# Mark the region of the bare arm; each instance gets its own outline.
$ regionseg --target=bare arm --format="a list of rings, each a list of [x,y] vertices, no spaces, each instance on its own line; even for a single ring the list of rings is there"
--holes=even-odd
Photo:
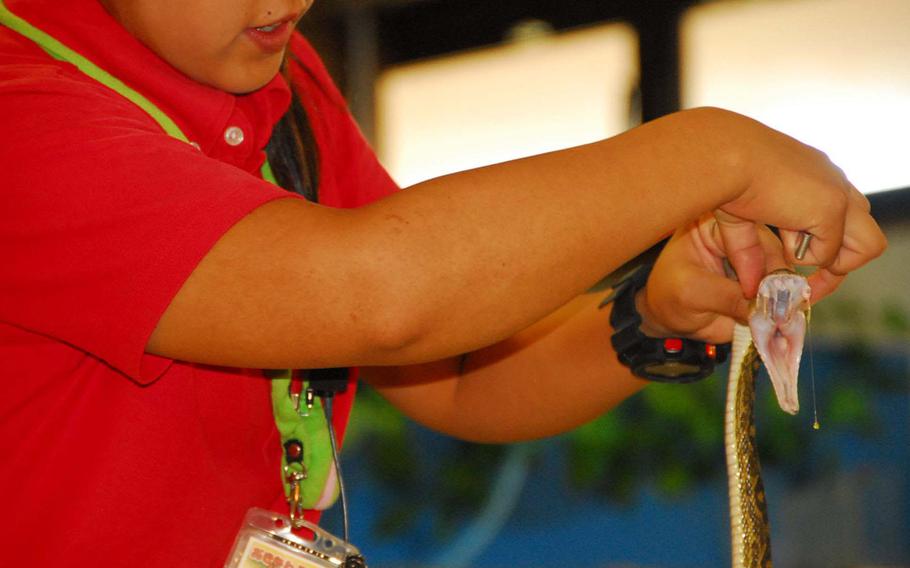
[[[647,384],[620,365],[610,346],[609,308],[598,310],[602,295],[581,295],[536,324],[503,342],[464,356],[426,364],[401,367],[378,367],[361,369],[363,377],[391,403],[411,418],[433,429],[464,439],[482,442],[507,442],[544,437],[567,431],[602,414]]]
[[[590,287],[600,276],[699,214],[727,204],[737,216],[771,222],[802,216],[821,237],[813,241],[812,259],[830,265],[841,246],[838,234],[848,202],[827,164],[814,162],[815,152],[740,116],[711,108],[675,114],[602,142],[432,180],[370,206],[354,210],[334,210],[288,199],[265,205],[233,227],[201,262],[166,311],[147,345],[150,352],[191,361],[261,368],[407,364],[441,359],[495,343],[524,329]],[[796,193],[789,182],[797,169],[806,189]],[[820,202],[831,203],[826,211],[805,213]],[[767,179],[756,187],[753,169],[759,169]],[[777,176],[769,176],[765,163],[777,165]],[[778,211],[769,205],[786,201]]]
[[[598,310],[602,294],[589,294],[576,298],[540,322],[502,342],[458,358],[408,367],[379,367],[362,369],[364,378],[389,401],[412,418],[429,427],[460,438],[485,442],[506,442],[547,436],[567,431],[607,411],[647,384],[619,363],[610,343],[609,306]],[[651,336],[684,335],[716,343],[730,342],[734,320],[744,320],[748,314],[748,303],[740,286],[725,276],[721,260],[727,255],[710,214],[678,231],[663,250],[654,267],[648,285],[637,296],[638,310],[643,319],[642,331]],[[760,270],[765,273],[787,266],[779,240],[766,228],[760,228],[760,240],[766,264]]]

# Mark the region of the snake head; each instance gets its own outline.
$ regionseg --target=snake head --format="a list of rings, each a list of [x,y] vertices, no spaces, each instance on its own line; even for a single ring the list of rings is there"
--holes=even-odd
[[[810,288],[805,277],[789,271],[778,271],[768,275],[760,282],[758,292],[749,322],[755,346],[769,373],[780,408],[789,414],[796,414],[799,409],[797,385],[798,373],[807,327],[807,316],[809,308]]]

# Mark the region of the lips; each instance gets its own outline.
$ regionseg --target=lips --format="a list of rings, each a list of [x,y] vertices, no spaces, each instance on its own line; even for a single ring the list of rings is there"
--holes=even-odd
[[[250,27],[245,30],[245,34],[258,48],[267,53],[273,53],[282,51],[287,45],[294,30],[294,24],[297,19],[297,14],[292,14],[281,19],[261,26]]]
[[[265,33],[273,32],[283,24],[280,23],[277,23],[269,25],[253,28],[257,31]]]

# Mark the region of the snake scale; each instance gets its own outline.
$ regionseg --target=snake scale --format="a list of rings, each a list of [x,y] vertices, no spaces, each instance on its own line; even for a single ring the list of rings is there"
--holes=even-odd
[[[725,413],[725,441],[730,507],[732,568],[768,568],[772,566],[769,520],[756,443],[754,418],[755,378],[761,358],[768,369],[781,409],[794,415],[798,410],[796,381],[807,323],[809,304],[809,287],[805,278],[788,271],[769,274],[761,283],[748,326],[736,324],[734,330]]]

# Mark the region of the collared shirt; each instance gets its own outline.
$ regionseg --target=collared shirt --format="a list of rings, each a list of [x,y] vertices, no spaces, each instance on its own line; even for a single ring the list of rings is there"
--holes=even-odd
[[[294,196],[261,180],[258,173],[272,128],[288,107],[291,90],[280,76],[253,94],[235,96],[192,81],[149,50],[110,17],[97,0],[5,0],[10,10],[91,60],[151,100],[178,124],[195,146],[168,137],[145,112],[66,63],[53,60],[32,42],[0,26],[0,393],[0,496],[6,512],[0,522],[3,563],[37,565],[222,566],[246,509],[285,507],[279,481],[280,446],[271,413],[268,382],[259,371],[204,367],[145,354],[144,347],[158,320],[192,270],[222,235],[249,212],[272,200]],[[357,207],[396,190],[350,118],[343,100],[311,47],[297,34],[290,45],[300,62],[292,76],[310,118],[320,155],[320,200],[328,206]],[[346,421],[350,398],[336,402],[339,427]]]

